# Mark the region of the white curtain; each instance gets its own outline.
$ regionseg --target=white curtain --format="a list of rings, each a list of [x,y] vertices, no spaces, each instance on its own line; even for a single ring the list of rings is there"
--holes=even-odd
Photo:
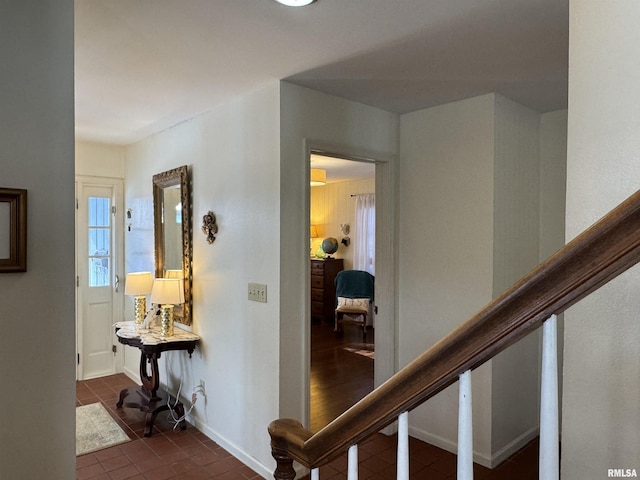
[[[354,254],[354,269],[359,270],[363,270],[375,275],[375,194],[357,194],[356,199],[355,235]]]

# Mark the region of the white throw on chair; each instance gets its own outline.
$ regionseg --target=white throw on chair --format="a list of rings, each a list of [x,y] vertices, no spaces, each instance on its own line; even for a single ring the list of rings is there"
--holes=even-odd
[[[338,273],[335,280],[336,290],[335,331],[340,332],[343,324],[355,324],[363,327],[363,335],[366,336],[366,327],[374,325],[373,313],[374,311],[374,277],[369,273],[365,271],[355,270],[345,270]]]

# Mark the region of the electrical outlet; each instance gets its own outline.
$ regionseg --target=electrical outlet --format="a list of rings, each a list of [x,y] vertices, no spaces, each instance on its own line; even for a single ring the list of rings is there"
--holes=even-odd
[[[265,303],[267,302],[267,284],[249,283],[248,286],[248,299],[252,301],[260,302]]]

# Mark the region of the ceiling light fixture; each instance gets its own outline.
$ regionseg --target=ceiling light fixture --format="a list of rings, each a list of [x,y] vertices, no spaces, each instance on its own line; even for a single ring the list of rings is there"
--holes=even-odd
[[[323,169],[311,168],[310,173],[310,186],[321,186],[326,184],[326,170]]]
[[[315,2],[317,0],[274,0],[277,1],[277,2],[286,6],[295,7],[299,7],[306,6],[310,4]]]

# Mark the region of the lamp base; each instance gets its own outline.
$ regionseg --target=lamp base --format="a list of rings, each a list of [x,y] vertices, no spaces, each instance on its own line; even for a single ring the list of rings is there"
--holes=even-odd
[[[135,296],[134,301],[134,318],[137,329],[143,324],[145,318],[146,308],[146,296]]]
[[[165,337],[174,335],[173,306],[165,304],[161,306],[161,336]]]

